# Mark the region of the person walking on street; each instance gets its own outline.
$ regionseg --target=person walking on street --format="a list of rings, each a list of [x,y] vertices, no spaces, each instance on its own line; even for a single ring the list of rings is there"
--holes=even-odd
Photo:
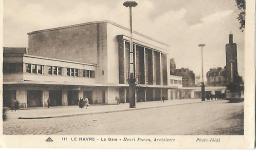
[[[166,97],[162,96],[162,102],[164,103],[165,98]]]
[[[115,99],[117,103],[118,106],[120,103],[120,99],[117,97],[115,97]]]
[[[48,98],[47,102],[47,106],[49,109],[51,104],[50,103],[50,98]]]
[[[86,108],[87,109],[89,105],[89,101],[87,97],[84,99],[84,104]]]
[[[83,108],[84,107],[84,103],[83,98],[80,98],[78,103],[79,107],[79,108]]]
[[[14,103],[14,107],[15,111],[19,109],[19,103],[15,98]]]

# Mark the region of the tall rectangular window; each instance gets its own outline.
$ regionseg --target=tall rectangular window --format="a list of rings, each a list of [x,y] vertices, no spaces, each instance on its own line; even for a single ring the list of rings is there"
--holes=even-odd
[[[55,65],[53,68],[53,73],[54,75],[58,75],[57,67]]]
[[[74,76],[75,72],[75,69],[73,68],[71,68],[71,76]]]
[[[58,67],[58,75],[62,75],[62,67]]]
[[[90,71],[90,78],[95,78],[95,71]]]
[[[43,70],[44,66],[43,65],[33,64],[26,63],[25,65],[26,67],[26,72],[29,73],[39,74],[43,74]]]
[[[48,74],[51,75],[52,75],[52,66],[48,66]]]
[[[39,74],[43,74],[43,65],[37,65],[37,73]]]
[[[32,69],[32,73],[37,73],[37,65],[33,64],[31,65],[32,67],[31,66]]]
[[[85,77],[90,78],[90,70],[84,70],[83,75]]]
[[[26,64],[26,71],[27,73],[31,73],[31,64]]]
[[[67,76],[70,76],[70,68],[67,68]]]
[[[67,76],[78,77],[79,77],[79,69],[71,68],[67,68]]]
[[[79,70],[77,69],[75,69],[75,76],[78,77],[79,75]]]

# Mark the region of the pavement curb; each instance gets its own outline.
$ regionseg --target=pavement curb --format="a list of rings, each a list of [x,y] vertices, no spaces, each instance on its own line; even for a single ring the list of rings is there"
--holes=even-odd
[[[201,101],[199,102],[191,102],[179,104],[173,104],[161,106],[154,106],[142,108],[131,108],[119,110],[115,110],[99,112],[91,112],[87,113],[73,114],[64,115],[50,116],[34,117],[18,117],[18,119],[40,119],[57,118],[70,117],[79,116],[88,115],[103,114],[110,113],[121,112],[132,111],[141,110],[157,108],[170,107],[180,105],[195,104],[202,103]]]

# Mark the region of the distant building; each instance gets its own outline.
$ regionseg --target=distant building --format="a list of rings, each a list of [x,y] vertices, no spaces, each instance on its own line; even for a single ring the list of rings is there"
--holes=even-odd
[[[168,86],[169,86],[168,92],[168,96],[169,100],[177,99],[181,98],[182,88],[182,77],[180,76],[170,75],[169,78]]]
[[[190,70],[187,68],[179,68],[181,69],[176,69],[174,73],[174,75],[179,76],[183,77],[182,78],[182,83],[183,87],[190,87],[195,86],[195,76],[194,72]]]
[[[207,85],[210,86],[225,86],[226,84],[226,71],[224,67],[224,69],[220,67],[216,68],[212,68],[208,71],[206,75],[207,79]]]
[[[174,75],[174,71],[176,70],[176,64],[174,58],[171,58],[170,61],[170,74],[173,75]]]
[[[230,43],[226,44],[226,75],[227,73],[226,77],[227,83],[232,83],[240,81],[238,80],[239,78],[237,64],[237,44],[235,43],[233,43],[233,34],[229,34],[229,42]]]
[[[29,108],[34,107],[60,106],[77,105],[79,98],[88,98],[91,104],[116,104],[118,97],[122,103],[128,102],[128,91],[129,87],[128,83],[129,51],[130,47],[129,40],[129,29],[109,21],[99,21],[55,28],[35,31],[28,33],[28,48],[11,48],[5,47],[3,55],[3,101],[5,107],[9,107],[14,98],[19,101],[21,107]],[[167,59],[168,45],[135,31],[133,40],[136,57],[136,72],[138,85],[137,96],[137,101],[149,101],[160,100],[164,96],[167,100],[168,92],[167,84],[168,82],[169,68]]]
[[[200,86],[201,84],[201,77],[199,76],[195,76],[195,86]]]
[[[181,76],[171,75],[169,77],[169,86],[179,88],[183,87],[182,86],[182,77]]]

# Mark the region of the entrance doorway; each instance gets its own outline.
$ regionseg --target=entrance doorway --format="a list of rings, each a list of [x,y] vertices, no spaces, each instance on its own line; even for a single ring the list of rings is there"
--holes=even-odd
[[[27,99],[28,107],[41,107],[42,105],[42,91],[38,90],[29,90],[27,93]]]
[[[71,90],[69,91],[68,92],[68,105],[78,105],[79,95],[79,91]]]
[[[174,93],[173,89],[171,90],[170,91],[170,99],[173,100],[174,98]]]
[[[153,89],[151,88],[147,88],[146,95],[147,99],[146,97],[147,101],[153,101]]]
[[[49,92],[50,106],[61,106],[62,104],[62,94],[61,90],[50,90]]]
[[[89,102],[89,104],[93,104],[92,91],[84,91],[83,93],[83,97],[86,98],[88,98]]]
[[[105,103],[106,94],[105,93],[107,92],[103,91],[102,92],[102,104],[106,104]]]
[[[126,99],[126,95],[125,90],[127,89],[123,88],[119,88],[119,97],[120,103],[125,103]]]
[[[11,105],[14,99],[16,99],[16,91],[14,90],[5,90],[4,88],[3,95],[3,106],[6,107],[11,107]]]
[[[137,91],[137,102],[142,102],[146,101],[145,96],[145,88],[138,88]]]

